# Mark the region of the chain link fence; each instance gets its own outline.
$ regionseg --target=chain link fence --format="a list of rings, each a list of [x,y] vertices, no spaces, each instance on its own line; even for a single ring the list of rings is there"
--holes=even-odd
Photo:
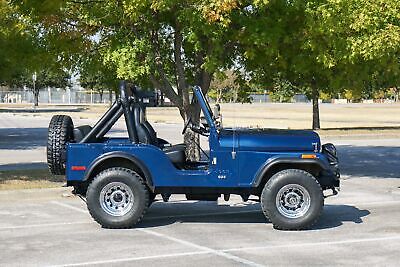
[[[50,88],[48,89],[39,91],[39,103],[46,104],[98,104],[102,103],[105,104],[111,102],[115,100],[115,93],[110,94],[108,91],[105,93],[101,94],[97,91],[75,91]],[[28,104],[34,102],[34,95],[32,91],[0,91],[0,103],[17,104]]]

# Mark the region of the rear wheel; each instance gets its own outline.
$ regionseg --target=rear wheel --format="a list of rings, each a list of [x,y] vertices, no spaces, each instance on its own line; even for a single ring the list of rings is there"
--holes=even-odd
[[[302,170],[292,169],[277,172],[266,184],[261,195],[261,203],[264,214],[270,219],[276,229],[287,230],[300,230],[310,228],[318,219],[322,211],[324,200],[322,190],[317,180],[310,174]]]
[[[105,170],[98,174],[90,184],[88,188],[86,196],[87,200],[87,205],[90,213],[94,220],[105,228],[131,228],[141,220],[149,205],[149,192],[142,177],[132,170],[124,168],[111,168]]]
[[[51,120],[48,129],[47,154],[47,159],[48,165],[50,172],[56,175],[61,175],[65,174],[66,153],[66,149],[67,143],[73,141],[73,123],[71,117],[64,115],[54,115]]]

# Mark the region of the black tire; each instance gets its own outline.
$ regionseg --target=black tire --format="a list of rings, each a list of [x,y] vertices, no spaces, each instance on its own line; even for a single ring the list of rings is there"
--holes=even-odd
[[[109,168],[98,174],[89,185],[86,196],[88,210],[95,221],[99,223],[102,227],[116,229],[131,228],[141,220],[148,209],[149,203],[149,192],[143,179],[140,175],[130,169],[122,168]],[[117,206],[121,207],[120,211],[127,212],[120,214],[112,214],[119,212]],[[115,199],[118,193],[122,196],[118,199],[124,198],[119,201]],[[130,201],[124,208],[125,200]],[[112,186],[116,186],[115,191],[112,190]],[[112,207],[109,206],[115,203],[117,204]],[[112,192],[110,196],[106,192]],[[120,187],[118,190],[118,184]]]
[[[324,203],[324,199],[322,190],[317,180],[309,173],[305,171],[296,169],[287,169],[279,172],[272,176],[266,184],[262,192],[261,199],[261,204],[263,212],[267,218],[271,221],[275,229],[286,230],[299,230],[308,229],[316,223],[322,211]]]
[[[66,147],[67,143],[73,140],[73,123],[71,117],[64,115],[54,115],[51,120],[48,129],[47,152],[47,160],[49,169],[52,174],[59,175],[65,175],[66,151]]]

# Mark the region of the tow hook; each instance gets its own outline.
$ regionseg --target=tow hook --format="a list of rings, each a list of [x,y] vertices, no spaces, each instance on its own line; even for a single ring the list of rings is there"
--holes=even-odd
[[[326,198],[334,196],[338,194],[338,190],[337,192],[336,188],[332,187],[334,188],[330,188],[332,191],[332,193],[327,195],[324,195],[324,198]],[[341,190],[339,189],[338,189],[339,191]]]

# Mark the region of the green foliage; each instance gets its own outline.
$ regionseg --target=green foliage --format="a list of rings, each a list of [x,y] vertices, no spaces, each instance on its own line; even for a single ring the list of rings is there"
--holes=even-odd
[[[11,5],[9,1],[0,0],[0,84],[13,88],[26,86],[33,88],[32,75],[35,71],[37,75],[36,88],[41,88],[49,86],[59,87],[63,88],[68,85],[69,75],[65,69],[59,64],[57,55],[49,52],[42,34],[41,30],[37,25],[33,23],[32,18],[24,14],[15,6]]]
[[[16,12],[16,9],[9,5],[8,1],[0,0],[0,77],[0,84],[7,85],[10,81],[20,74],[27,68],[32,68],[32,60],[35,54],[38,52],[35,43],[34,36],[32,36],[32,28],[30,27],[28,18],[22,16]]]
[[[112,90],[117,91],[118,85],[118,80],[115,74],[115,69],[113,69],[109,66],[104,64],[98,57],[93,56],[85,59],[80,65],[80,69],[79,74],[80,74],[79,79],[81,86],[89,90],[94,90],[98,91],[102,94],[106,90]]]
[[[36,80],[35,85],[36,89],[39,89],[48,87],[65,88],[70,85],[70,76],[68,72],[61,68],[54,68],[51,67],[47,68],[40,69],[36,72]],[[21,88],[24,86],[31,88],[33,87],[33,82],[32,77],[33,73],[29,71],[24,71],[15,76],[12,80],[10,80],[8,84],[10,87]]]
[[[198,108],[189,103],[189,85],[200,85],[206,93],[212,84],[211,95],[221,101],[239,100],[245,101],[251,88],[274,88],[272,97],[287,102],[295,92],[304,93],[316,102],[319,97],[334,96],[349,90],[353,99],[369,97],[376,91],[400,86],[400,1],[386,0],[299,0],[249,1],[227,0],[185,1],[177,0],[81,1],[60,0],[36,1],[13,0],[11,5],[3,0],[1,6],[0,44],[6,40],[19,39],[8,43],[19,44],[0,51],[0,76],[7,73],[5,66],[12,66],[13,53],[21,56],[15,62],[31,57],[24,55],[22,51],[34,51],[40,62],[52,61],[42,51],[57,57],[56,62],[69,69],[80,70],[82,83],[92,88],[115,87],[116,79],[127,79],[138,85],[159,89],[178,106],[183,117],[198,112]],[[233,70],[235,77],[220,76],[221,70]],[[34,66],[27,61],[26,66]],[[20,52],[13,52],[14,47]]]
[[[200,85],[207,93],[213,74],[221,69],[227,69],[234,65],[234,61],[237,55],[237,42],[235,38],[239,29],[238,11],[243,8],[238,0],[198,1],[165,0],[95,1],[58,1],[50,2],[14,0],[15,6],[29,15],[32,20],[43,29],[42,33],[48,42],[52,52],[59,55],[60,62],[84,72],[83,82],[90,76],[97,77],[109,72],[114,75],[113,79],[127,79],[140,86],[147,87],[151,84],[153,88],[161,89],[180,109],[182,114],[192,112],[194,107],[190,107],[189,96],[189,85]],[[85,61],[87,57],[95,57],[104,67],[87,68]],[[263,1],[255,1],[260,6]]]
[[[239,80],[237,74],[231,70],[228,70],[223,72],[219,72],[215,74],[213,79],[211,82],[209,96],[214,99],[217,103],[226,102],[233,102],[242,101],[239,97],[239,91],[243,91],[240,89],[242,88],[239,84]]]
[[[274,79],[273,84],[273,89],[270,93],[271,99],[276,102],[291,102],[296,92],[296,89],[288,80],[282,79],[279,76]]]

